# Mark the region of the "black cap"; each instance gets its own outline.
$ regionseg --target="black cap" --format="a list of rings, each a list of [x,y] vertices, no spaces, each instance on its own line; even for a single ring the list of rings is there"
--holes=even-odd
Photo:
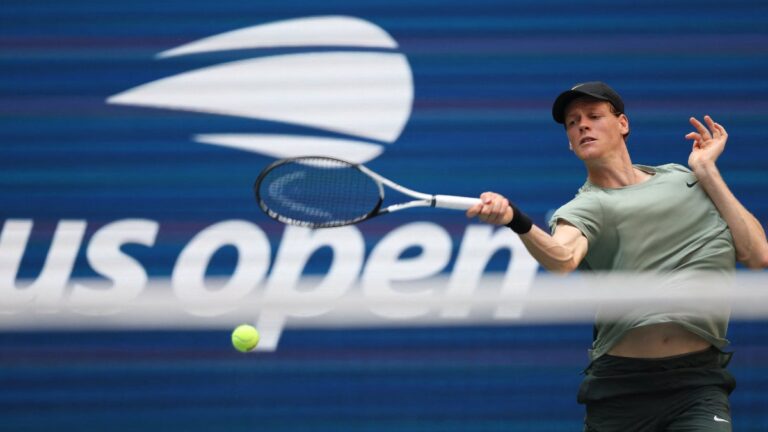
[[[553,119],[558,123],[564,124],[565,120],[565,110],[570,102],[580,97],[588,96],[611,103],[619,113],[624,113],[624,104],[619,94],[606,84],[602,82],[597,81],[578,84],[569,90],[560,94],[555,101],[552,110]]]

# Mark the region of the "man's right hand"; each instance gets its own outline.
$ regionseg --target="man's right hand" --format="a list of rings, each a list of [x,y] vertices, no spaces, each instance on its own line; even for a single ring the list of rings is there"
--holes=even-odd
[[[513,217],[513,211],[507,199],[502,195],[492,192],[485,192],[480,195],[481,203],[474,206],[466,211],[466,217],[471,218],[477,216],[480,221],[491,224],[500,225],[505,225],[511,222]]]

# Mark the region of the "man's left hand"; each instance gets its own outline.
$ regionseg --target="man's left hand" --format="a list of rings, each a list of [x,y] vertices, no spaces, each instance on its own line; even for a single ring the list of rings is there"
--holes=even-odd
[[[711,117],[707,115],[703,117],[707,127],[692,116],[689,121],[697,131],[686,134],[685,138],[694,141],[688,163],[689,166],[694,172],[714,166],[715,162],[724,150],[728,135],[723,126],[713,121]]]

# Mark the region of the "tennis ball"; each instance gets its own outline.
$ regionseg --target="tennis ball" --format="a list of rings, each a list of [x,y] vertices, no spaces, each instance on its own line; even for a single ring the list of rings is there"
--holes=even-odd
[[[246,324],[241,324],[233,332],[231,337],[233,346],[239,351],[244,353],[252,351],[258,344],[260,337],[259,332],[253,326]]]

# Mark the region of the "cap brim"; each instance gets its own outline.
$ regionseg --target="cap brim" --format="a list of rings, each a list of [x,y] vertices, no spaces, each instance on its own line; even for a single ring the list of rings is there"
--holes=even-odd
[[[560,94],[553,104],[552,113],[554,119],[557,123],[564,124],[565,122],[565,110],[572,101],[578,98],[587,96],[610,102],[611,101],[602,96],[576,90],[569,90]]]

